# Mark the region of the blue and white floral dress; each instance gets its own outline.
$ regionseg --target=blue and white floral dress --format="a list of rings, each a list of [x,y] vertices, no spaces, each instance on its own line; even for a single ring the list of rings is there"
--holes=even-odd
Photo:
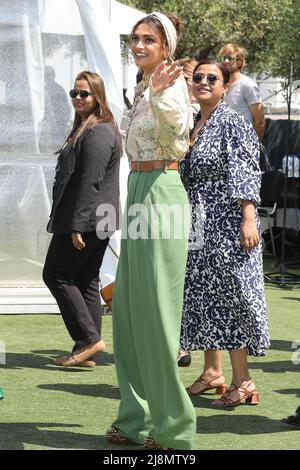
[[[241,200],[250,200],[258,204],[261,178],[259,166],[259,145],[257,136],[251,124],[222,102],[211,115],[199,133],[190,156],[190,177],[188,193],[192,209],[192,228],[186,275],[182,326],[181,347],[185,350],[234,350],[246,348],[250,355],[259,356],[265,354],[265,349],[269,347],[269,332],[264,290],[261,244],[247,253],[240,243],[240,232],[242,221]],[[256,213],[257,226],[260,232],[260,223]]]

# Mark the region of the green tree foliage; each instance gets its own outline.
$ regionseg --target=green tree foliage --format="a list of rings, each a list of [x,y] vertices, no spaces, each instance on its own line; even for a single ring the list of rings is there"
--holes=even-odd
[[[128,0],[122,2],[148,13],[156,10],[165,13],[177,13],[184,22],[184,30],[177,48],[177,57],[194,56],[197,51],[204,55],[208,54],[212,56],[216,55],[220,47],[227,43],[236,43],[246,48],[248,55],[248,71],[270,72],[275,75],[286,76],[288,72],[290,61],[293,60],[296,78],[300,78],[300,0],[164,0],[160,1],[142,0]]]
[[[300,0],[282,0],[282,7],[280,12],[279,27],[276,32],[277,36],[275,41],[270,60],[270,69],[274,75],[285,77],[289,74],[291,60],[293,62],[295,78],[300,79]]]

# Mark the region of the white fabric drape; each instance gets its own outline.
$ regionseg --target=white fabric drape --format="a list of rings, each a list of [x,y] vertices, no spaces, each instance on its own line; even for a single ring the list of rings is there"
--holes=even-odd
[[[98,73],[101,75],[105,83],[107,95],[113,113],[119,125],[121,121],[123,110],[122,81],[121,60],[120,41],[119,34],[113,27],[108,16],[108,12],[101,1],[95,0],[76,0],[80,14],[84,32],[89,69]]]
[[[27,75],[30,92],[30,96],[32,115],[34,138],[34,147],[33,151],[38,152],[39,150],[39,138],[40,122],[42,121],[44,113],[44,66],[42,50],[41,31],[39,19],[37,10],[35,18],[24,13],[21,18],[24,43],[24,52]]]
[[[44,111],[44,76],[40,21],[39,0],[0,0],[0,47],[1,75],[0,79],[3,83],[2,87],[5,93],[1,100],[0,115],[1,124],[0,135],[0,151],[22,151],[27,153],[32,152],[38,152],[38,144],[39,124],[42,119]]]

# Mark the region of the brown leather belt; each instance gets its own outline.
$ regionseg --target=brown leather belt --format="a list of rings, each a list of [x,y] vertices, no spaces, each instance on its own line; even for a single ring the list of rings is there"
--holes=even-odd
[[[178,170],[179,168],[179,162],[177,161],[152,160],[151,160],[149,161],[132,161],[130,166],[132,171],[145,172],[150,172],[154,170],[159,169]]]

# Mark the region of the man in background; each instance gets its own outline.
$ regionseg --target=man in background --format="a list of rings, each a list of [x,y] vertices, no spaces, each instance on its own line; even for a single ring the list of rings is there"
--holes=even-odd
[[[225,102],[233,109],[240,114],[241,114],[251,122],[261,142],[264,134],[265,126],[264,112],[262,100],[257,83],[254,80],[242,73],[242,71],[246,64],[245,55],[245,50],[241,47],[235,44],[227,44],[219,50],[219,60],[223,62],[228,68],[230,72],[230,76],[229,87],[225,97]]]

